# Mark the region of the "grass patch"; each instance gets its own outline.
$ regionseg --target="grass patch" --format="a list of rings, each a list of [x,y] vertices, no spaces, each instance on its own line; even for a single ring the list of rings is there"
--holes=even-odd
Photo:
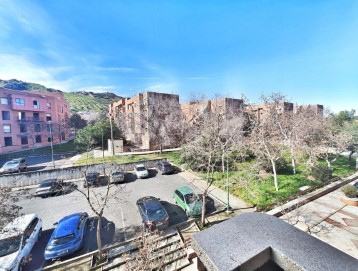
[[[170,161],[176,164],[180,164],[180,153],[181,152],[178,151],[174,152],[169,152],[161,154],[157,153],[140,155],[121,155],[111,156],[96,158],[93,156],[93,152],[89,152],[83,153],[78,161],[76,161],[75,165],[84,165],[102,163],[114,163],[118,164],[144,161],[157,159],[166,158]]]

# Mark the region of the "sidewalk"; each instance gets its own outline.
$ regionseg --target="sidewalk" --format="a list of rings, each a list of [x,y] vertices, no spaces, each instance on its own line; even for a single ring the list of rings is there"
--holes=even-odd
[[[179,173],[180,177],[181,176],[190,182],[197,187],[203,190],[205,190],[207,186],[207,183],[192,173],[187,171],[184,171]],[[239,210],[246,209],[249,211],[255,211],[255,208],[246,204],[243,200],[232,195],[230,195],[229,198],[229,203],[230,207],[234,210]],[[227,192],[220,189],[212,185],[209,189],[209,194],[221,202],[226,206],[227,204]]]
[[[115,156],[134,155],[139,155],[156,153],[160,153],[160,150],[156,150],[152,151],[146,151],[130,152],[116,153]],[[96,158],[100,158],[104,156],[112,156],[111,152],[107,150],[101,151],[103,150],[93,150],[94,157]],[[163,149],[162,152],[168,152],[181,150],[181,148],[175,148],[171,149]]]

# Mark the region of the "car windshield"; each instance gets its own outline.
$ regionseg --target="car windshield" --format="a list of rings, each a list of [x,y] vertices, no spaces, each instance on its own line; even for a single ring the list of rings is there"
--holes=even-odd
[[[115,172],[111,175],[116,176],[121,176],[124,174],[121,172]]]
[[[2,257],[13,253],[19,250],[22,236],[20,235],[12,237],[6,239],[0,240],[0,257]]]
[[[69,234],[71,235],[68,235],[54,239],[52,240],[51,245],[54,246],[64,244],[74,240],[74,234]]]
[[[42,188],[47,187],[51,187],[53,183],[54,182],[44,182],[40,184],[39,187]]]
[[[170,169],[171,167],[171,165],[164,165],[165,170],[166,169]]]
[[[193,193],[189,193],[191,194],[187,194],[186,193],[185,198],[186,203],[191,204],[195,202],[199,199],[199,197]]]
[[[6,163],[5,162],[4,166],[13,166],[19,164],[19,161],[10,161]]]
[[[136,170],[139,171],[146,171],[146,168],[144,167],[136,167]]]

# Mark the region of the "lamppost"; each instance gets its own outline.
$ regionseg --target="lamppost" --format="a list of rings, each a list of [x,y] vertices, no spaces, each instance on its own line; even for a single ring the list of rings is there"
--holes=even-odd
[[[53,168],[55,169],[54,155],[53,150],[53,141],[52,130],[52,126],[51,121],[48,121],[49,128],[50,134],[50,138],[51,150],[52,158]]]

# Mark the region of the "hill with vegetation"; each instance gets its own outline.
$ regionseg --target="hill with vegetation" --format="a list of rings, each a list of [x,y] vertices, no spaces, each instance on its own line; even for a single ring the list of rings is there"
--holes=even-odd
[[[123,98],[115,94],[107,92],[105,93],[99,93],[80,91],[78,92],[74,92],[64,93],[65,98],[70,104],[71,108],[71,112],[95,112],[108,111],[108,105],[113,102],[114,102],[119,100]]]
[[[115,95],[117,94],[107,92],[103,93],[97,93],[84,91],[72,92],[67,93],[60,90],[55,89],[46,87],[42,85],[34,83],[26,82],[14,79],[8,80],[0,80],[0,87],[10,90],[25,91],[50,92],[61,92],[64,94],[65,98],[70,104],[71,112],[95,112],[108,111],[108,105],[112,102],[122,99],[122,97]]]

